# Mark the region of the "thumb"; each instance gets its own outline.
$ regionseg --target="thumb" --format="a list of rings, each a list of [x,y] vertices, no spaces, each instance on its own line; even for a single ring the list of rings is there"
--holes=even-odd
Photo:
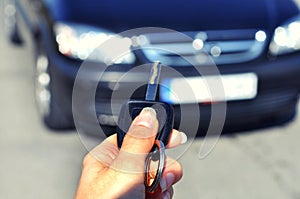
[[[116,158],[113,163],[113,167],[119,170],[129,172],[140,173],[144,173],[144,165],[147,154],[148,154],[153,146],[158,129],[158,123],[155,110],[147,107],[143,109],[139,115],[135,118],[123,140],[122,146],[117,157]],[[140,178],[143,179],[143,176]]]
[[[125,136],[120,150],[127,153],[142,154],[148,154],[153,146],[158,129],[158,122],[156,116],[156,112],[153,108],[147,107],[146,106],[141,112],[133,121],[129,130]]]

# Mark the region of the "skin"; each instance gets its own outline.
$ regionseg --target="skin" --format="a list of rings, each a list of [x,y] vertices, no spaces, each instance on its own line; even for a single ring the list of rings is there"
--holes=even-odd
[[[172,198],[173,194],[173,185],[181,179],[182,175],[182,167],[178,162],[167,156],[166,164],[160,184],[156,190],[152,193],[146,193],[144,182],[144,170],[145,158],[153,146],[158,129],[158,122],[156,118],[156,114],[154,110],[150,108],[146,108],[136,117],[131,126],[122,143],[122,147],[118,150],[117,142],[117,138],[116,134],[109,137],[85,156],[83,162],[81,179],[80,179],[75,199],[123,198],[140,199],[145,198],[149,199]],[[173,129],[167,148],[175,147],[186,140],[186,135]]]

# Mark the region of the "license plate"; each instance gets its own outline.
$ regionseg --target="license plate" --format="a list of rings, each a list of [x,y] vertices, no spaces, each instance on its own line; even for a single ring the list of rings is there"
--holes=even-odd
[[[196,103],[216,102],[225,101],[246,100],[255,98],[257,94],[258,76],[254,73],[243,73],[241,74],[226,75],[214,76],[194,77],[182,78],[177,78],[167,79],[163,80],[162,84],[160,88],[160,100],[173,104]]]

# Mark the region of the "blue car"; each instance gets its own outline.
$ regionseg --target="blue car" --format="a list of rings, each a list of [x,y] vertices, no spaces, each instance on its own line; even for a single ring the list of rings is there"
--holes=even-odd
[[[114,132],[118,115],[116,110],[112,110],[111,99],[116,92],[126,93],[137,85],[141,85],[130,95],[130,99],[144,99],[149,70],[143,69],[134,71],[126,78],[121,78],[137,66],[152,63],[157,60],[178,72],[183,78],[163,74],[161,81],[169,88],[161,88],[157,100],[165,101],[173,105],[175,112],[175,126],[189,133],[190,124],[197,124],[199,133],[207,132],[212,116],[212,106],[226,103],[225,115],[221,122],[223,132],[232,132],[253,129],[286,122],[295,116],[300,86],[300,19],[299,8],[293,0],[185,0],[160,1],[94,0],[17,0],[6,2],[6,25],[10,32],[11,41],[19,45],[26,42],[33,42],[36,74],[35,85],[37,103],[43,120],[47,126],[53,129],[68,129],[76,126],[86,132],[96,134],[100,125],[107,135]],[[95,88],[94,103],[87,103],[82,99],[78,118],[74,121],[72,106],[72,94],[76,78],[82,65],[86,65],[84,74],[78,84],[85,90],[91,89],[97,69],[108,71]],[[119,42],[130,40],[125,47],[129,53],[116,59],[109,59],[109,48],[96,48],[98,43],[113,37]],[[203,80],[220,76],[223,83],[224,97],[212,97],[203,90]],[[195,96],[179,99],[172,95],[172,90],[180,90],[183,79],[189,84]],[[128,99],[120,97],[114,101],[114,107],[118,107]],[[32,37],[25,41],[22,36],[26,30]],[[199,109],[201,118],[193,116],[194,108]],[[218,70],[219,75],[209,73],[212,67]],[[181,110],[189,110],[182,120]],[[199,74],[198,69],[206,72]]]

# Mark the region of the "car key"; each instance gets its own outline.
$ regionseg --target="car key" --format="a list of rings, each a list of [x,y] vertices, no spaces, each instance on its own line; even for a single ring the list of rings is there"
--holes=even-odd
[[[161,64],[159,62],[155,62],[152,66],[147,87],[146,95],[145,100],[141,101],[133,100],[129,101],[122,106],[119,116],[118,123],[117,132],[117,136],[118,146],[121,147],[123,140],[125,136],[128,131],[133,119],[141,112],[143,108],[147,107],[151,107],[155,110],[157,114],[157,118],[159,122],[159,127],[158,131],[154,145],[151,150],[154,153],[149,153],[146,158],[145,163],[145,181],[144,181],[146,192],[153,192],[158,186],[161,179],[164,168],[165,162],[165,147],[168,143],[169,137],[173,127],[174,118],[173,117],[173,109],[171,105],[167,103],[163,102],[159,102],[155,101],[158,87],[161,68]],[[156,174],[153,180],[151,180],[150,173],[150,161],[158,161],[158,165]]]
[[[157,61],[153,63],[150,73],[146,94],[145,100],[131,100],[124,104],[121,109],[118,120],[117,135],[118,147],[120,148],[122,144],[124,138],[129,129],[131,123],[135,117],[139,115],[143,108],[148,107],[152,107],[156,111],[159,124],[159,127],[156,139],[161,141],[166,146],[168,142],[170,134],[173,128],[174,119],[173,112],[173,108],[170,104],[163,102],[155,101],[159,84],[160,73],[161,69],[161,63]],[[155,146],[152,150],[153,151],[155,150]]]

